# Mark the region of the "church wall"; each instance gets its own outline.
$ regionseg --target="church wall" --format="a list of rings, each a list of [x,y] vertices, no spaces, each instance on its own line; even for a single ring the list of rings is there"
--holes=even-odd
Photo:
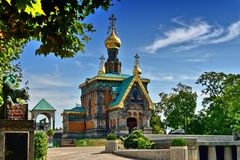
[[[93,129],[94,127],[94,121],[90,120],[86,122],[86,129]]]
[[[108,88],[105,93],[105,98],[106,96],[105,101],[105,105],[104,103],[105,107],[105,111],[108,109],[110,101],[111,102],[112,101],[111,92]],[[109,120],[109,116],[107,111],[106,114],[107,112],[106,123],[106,128],[110,128]]]
[[[67,122],[69,127],[68,128],[68,132],[84,132],[85,130],[85,123],[80,121],[69,121],[71,122]]]
[[[96,102],[95,104],[96,98],[96,91],[95,91],[91,93],[91,112],[92,110],[91,115],[94,117],[96,113]]]
[[[105,110],[107,110],[109,106],[107,105],[112,101],[111,92],[108,88],[105,93],[105,98],[106,96],[105,101]]]

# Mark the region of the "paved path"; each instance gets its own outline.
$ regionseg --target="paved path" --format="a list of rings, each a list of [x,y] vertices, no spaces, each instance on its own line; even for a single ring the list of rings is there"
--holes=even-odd
[[[101,146],[97,147],[69,147],[53,148],[49,148],[48,151],[48,156],[47,160],[131,160],[128,158],[122,157],[112,154],[108,153],[104,153],[104,146]]]

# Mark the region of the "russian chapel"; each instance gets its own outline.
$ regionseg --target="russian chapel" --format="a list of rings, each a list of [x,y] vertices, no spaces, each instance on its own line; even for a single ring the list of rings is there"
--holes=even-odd
[[[100,58],[100,65],[98,73],[96,76],[87,79],[87,80],[78,86],[81,91],[81,105],[77,103],[76,107],[69,109],[64,109],[62,114],[63,118],[63,124],[64,134],[70,137],[98,137],[106,135],[110,132],[114,132],[117,134],[128,134],[134,128],[142,129],[146,133],[151,133],[150,122],[151,112],[153,105],[152,101],[149,95],[147,87],[150,81],[149,79],[143,78],[141,76],[140,61],[139,62],[140,57],[136,54],[134,57],[135,61],[133,65],[133,71],[132,75],[123,74],[121,69],[122,65],[120,60],[118,58],[118,54],[120,54],[121,39],[117,36],[115,21],[117,20],[113,14],[109,19],[110,20],[109,35],[105,41],[105,46],[107,50],[107,61],[102,55]]]

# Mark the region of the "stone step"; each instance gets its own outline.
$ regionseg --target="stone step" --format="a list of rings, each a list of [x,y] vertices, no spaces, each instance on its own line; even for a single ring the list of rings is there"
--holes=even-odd
[[[61,139],[61,147],[75,147],[76,146],[75,141],[74,139]]]

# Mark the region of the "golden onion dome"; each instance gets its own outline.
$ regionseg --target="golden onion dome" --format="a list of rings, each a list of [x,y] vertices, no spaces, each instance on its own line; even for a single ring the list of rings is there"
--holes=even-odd
[[[98,72],[98,75],[105,74],[106,73],[104,65],[103,68],[102,66]]]
[[[121,47],[121,42],[120,38],[117,37],[113,29],[112,32],[109,37],[105,40],[105,46],[107,49],[114,48],[119,49],[120,45]]]
[[[142,72],[140,68],[138,67],[140,66],[135,66],[133,72],[134,75],[139,76],[140,76]]]

